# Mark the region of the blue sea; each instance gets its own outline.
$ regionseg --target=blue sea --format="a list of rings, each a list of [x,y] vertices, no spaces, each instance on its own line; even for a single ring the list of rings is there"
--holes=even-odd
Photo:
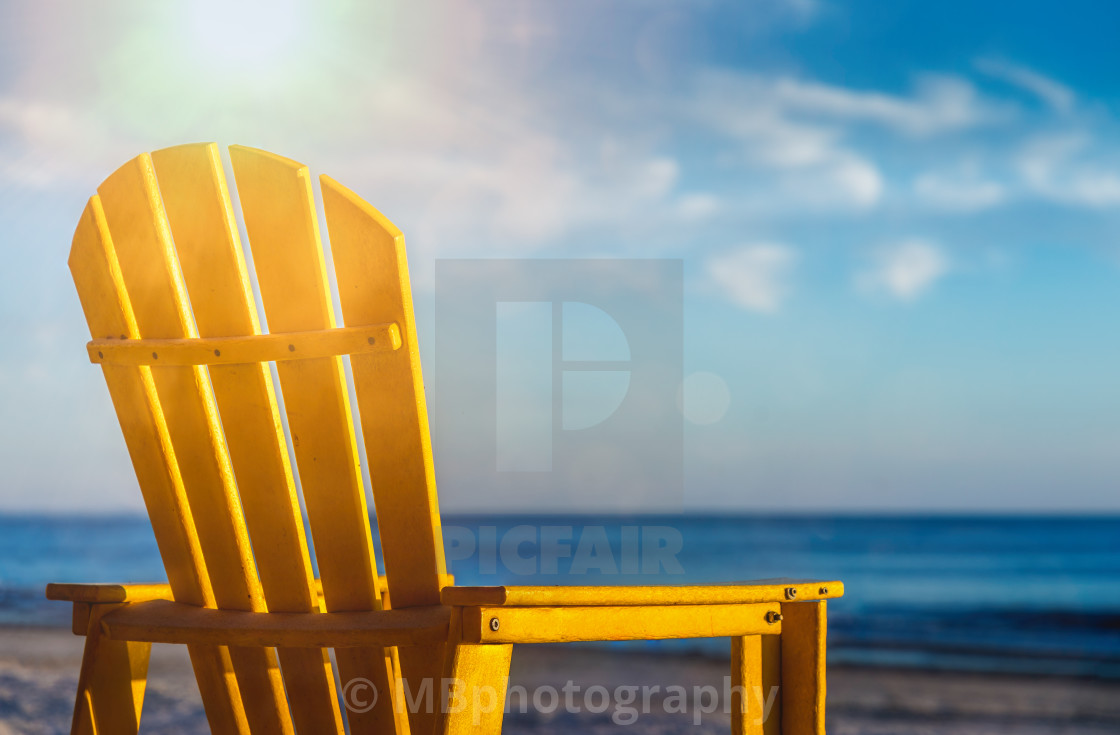
[[[831,662],[862,665],[1120,678],[1120,517],[824,516],[725,516],[444,516],[449,564],[459,584],[668,584],[725,582],[780,577],[838,579],[846,584],[845,598],[829,602],[829,654]],[[144,517],[87,518],[0,516],[0,624],[69,625],[69,605],[45,601],[42,590],[48,581],[152,582],[166,579],[149,525]],[[727,641],[720,639],[625,644],[654,650],[727,656]]]

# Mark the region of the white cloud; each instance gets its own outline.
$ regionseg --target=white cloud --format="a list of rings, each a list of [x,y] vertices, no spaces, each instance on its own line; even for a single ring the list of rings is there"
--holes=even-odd
[[[738,165],[767,177],[769,197],[764,193],[752,196],[754,206],[771,212],[783,209],[862,209],[877,205],[882,193],[882,177],[874,162],[842,143],[843,131],[838,126],[797,118],[775,94],[775,82],[761,77],[723,72],[708,72],[698,77],[696,97],[687,104],[688,114],[702,125],[723,135],[740,145]]]
[[[1086,133],[1068,133],[1037,137],[1026,144],[1016,157],[1015,164],[1027,186],[1038,196],[1064,204],[1094,208],[1120,206],[1120,172],[1104,163],[1105,155],[1093,146],[1093,139]],[[1119,165],[1113,154],[1112,166]]]
[[[950,261],[937,246],[921,240],[910,240],[879,250],[875,255],[872,267],[858,275],[856,281],[858,286],[866,290],[885,293],[901,301],[913,301],[929,290],[935,282],[950,271]]]
[[[1075,94],[1068,86],[1026,67],[998,59],[982,58],[975,62],[976,69],[987,75],[1020,88],[1034,95],[1056,111],[1066,113],[1071,111],[1075,102]]]
[[[745,246],[735,251],[710,258],[706,264],[708,274],[718,287],[736,304],[749,310],[765,313],[776,313],[789,293],[788,280],[797,260],[796,252],[788,246],[771,243],[761,243]]]
[[[875,161],[848,141],[859,125],[884,128],[902,135],[926,137],[959,132],[1005,119],[1008,111],[982,98],[966,79],[941,75],[921,75],[910,94],[899,95],[859,90],[802,79],[710,70],[698,76],[695,99],[688,105],[689,114],[702,124],[738,142],[745,165],[771,177],[771,201],[763,201],[759,207],[771,212],[777,209],[856,210],[877,206],[884,195],[884,177]],[[992,191],[983,192],[990,200]]]
[[[857,91],[842,87],[792,79],[782,79],[773,86],[774,98],[787,110],[833,119],[875,123],[910,135],[927,135],[964,129],[989,122],[999,117],[997,110],[982,102],[973,86],[964,79],[940,75],[926,75],[919,78],[913,95],[904,97],[877,92]]]
[[[721,207],[721,199],[713,194],[703,193],[692,193],[680,197],[676,203],[676,213],[682,219],[690,221],[698,221],[706,219],[717,213]]]
[[[1006,187],[998,182],[981,178],[974,174],[955,174],[927,173],[919,176],[914,183],[914,190],[919,199],[933,208],[953,212],[973,212],[991,208],[1004,202],[1007,197]]]
[[[883,182],[881,174],[874,164],[860,156],[852,155],[841,155],[831,161],[825,172],[825,179],[816,179],[812,174],[794,182],[794,191],[807,200],[827,201],[828,191],[840,193],[843,198],[860,208],[871,207],[880,200],[883,190]]]

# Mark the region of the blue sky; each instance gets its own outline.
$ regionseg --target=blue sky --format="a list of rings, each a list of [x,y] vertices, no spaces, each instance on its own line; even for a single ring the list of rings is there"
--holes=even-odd
[[[685,422],[685,506],[690,509],[1120,511],[1120,353],[1114,333],[1120,309],[1120,49],[1114,41],[1118,14],[1102,3],[892,3],[771,0],[749,2],[335,3],[277,0],[266,11],[242,1],[164,5],[116,1],[99,10],[52,2],[0,4],[0,337],[0,510],[136,510],[141,504],[99,372],[84,360],[85,327],[64,261],[82,204],[108,172],[138,152],[198,139],[252,145],[288,155],[347,184],[393,219],[408,237],[424,356],[430,365],[435,259],[466,257],[667,257],[685,261],[684,370],[692,421]],[[443,505],[452,510],[489,510],[486,495],[451,494]]]

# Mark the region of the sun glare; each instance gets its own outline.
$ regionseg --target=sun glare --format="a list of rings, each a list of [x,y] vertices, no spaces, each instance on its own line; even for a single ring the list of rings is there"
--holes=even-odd
[[[231,73],[254,74],[267,73],[285,65],[301,46],[301,33],[306,27],[308,5],[299,0],[195,0],[185,6],[187,16],[184,30],[189,44],[201,63],[218,66]]]

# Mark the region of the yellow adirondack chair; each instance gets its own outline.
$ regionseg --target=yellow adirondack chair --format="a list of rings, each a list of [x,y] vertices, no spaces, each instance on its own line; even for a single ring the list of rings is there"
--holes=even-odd
[[[89,359],[102,367],[166,568],[168,585],[48,585],[48,598],[73,602],[73,632],[86,638],[72,728],[75,733],[135,733],[139,726],[151,642],[186,644],[211,728],[218,733],[343,733],[345,717],[351,732],[439,733],[500,732],[512,643],[705,637],[731,637],[732,682],[746,688],[732,709],[734,733],[824,733],[825,601],[844,592],[840,582],[775,581],[727,586],[633,587],[455,587],[447,576],[403,236],[381,213],[325,175],[321,187],[345,328],[336,325],[308,168],[261,150],[231,147],[232,166],[269,331],[262,333],[217,146],[197,143],[139,155],[111,175],[89,201],[75,232],[69,263],[91,333]],[[385,577],[378,577],[342,355],[350,359],[384,556]],[[763,724],[750,687],[781,687],[773,714]],[[314,578],[295,481],[298,474],[321,579]],[[274,361],[290,436],[286,437],[269,363]],[[483,707],[476,687],[491,687],[499,707]]]

